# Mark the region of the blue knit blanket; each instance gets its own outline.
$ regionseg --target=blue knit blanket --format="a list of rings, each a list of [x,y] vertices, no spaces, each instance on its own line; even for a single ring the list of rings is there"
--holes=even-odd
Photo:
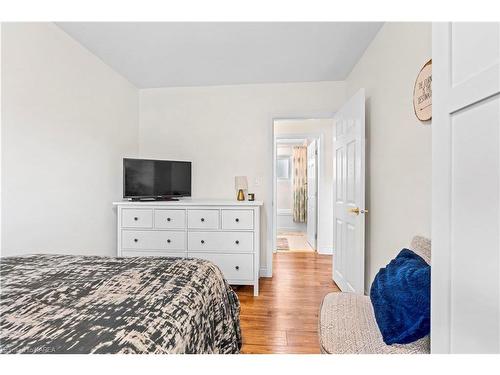
[[[397,343],[404,344],[415,341],[429,334],[430,330],[430,266],[419,256],[412,251],[404,248],[385,268],[380,269],[371,287],[370,296],[378,326],[382,334],[384,342],[389,345]]]

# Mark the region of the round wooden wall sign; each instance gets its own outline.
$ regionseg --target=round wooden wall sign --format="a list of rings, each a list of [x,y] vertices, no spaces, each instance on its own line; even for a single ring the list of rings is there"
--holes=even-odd
[[[415,82],[413,98],[413,103],[415,114],[418,119],[422,121],[426,121],[431,120],[432,116],[432,58],[423,66],[419,73]]]

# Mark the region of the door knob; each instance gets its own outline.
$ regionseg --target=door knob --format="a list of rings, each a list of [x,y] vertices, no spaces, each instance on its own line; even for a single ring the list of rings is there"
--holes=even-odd
[[[348,212],[353,213],[357,215],[361,214],[360,213],[364,214],[369,212],[368,211],[367,209],[361,209],[358,207],[354,207],[356,208],[352,208],[348,209]]]

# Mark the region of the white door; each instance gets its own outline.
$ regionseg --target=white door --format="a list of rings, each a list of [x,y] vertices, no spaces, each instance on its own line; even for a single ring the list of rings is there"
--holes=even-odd
[[[433,113],[432,128],[433,148],[432,217],[431,350],[435,353],[500,353],[500,347],[500,108],[500,27],[498,23],[439,23],[433,25]]]
[[[314,140],[307,146],[307,219],[307,241],[312,248],[316,250],[317,246],[317,149],[316,140]]]
[[[334,119],[334,193],[334,233],[333,266],[333,279],[342,291],[364,294],[364,271],[365,257],[364,242],[365,216],[366,212],[365,207],[365,91],[361,89],[335,114]]]

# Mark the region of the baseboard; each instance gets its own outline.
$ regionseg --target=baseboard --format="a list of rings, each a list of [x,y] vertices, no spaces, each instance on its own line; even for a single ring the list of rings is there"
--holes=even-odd
[[[272,277],[272,273],[269,273],[267,268],[260,268],[259,272],[259,276],[262,277]]]
[[[318,254],[327,255],[332,255],[333,253],[333,249],[329,247],[318,247],[318,251],[317,249]]]

